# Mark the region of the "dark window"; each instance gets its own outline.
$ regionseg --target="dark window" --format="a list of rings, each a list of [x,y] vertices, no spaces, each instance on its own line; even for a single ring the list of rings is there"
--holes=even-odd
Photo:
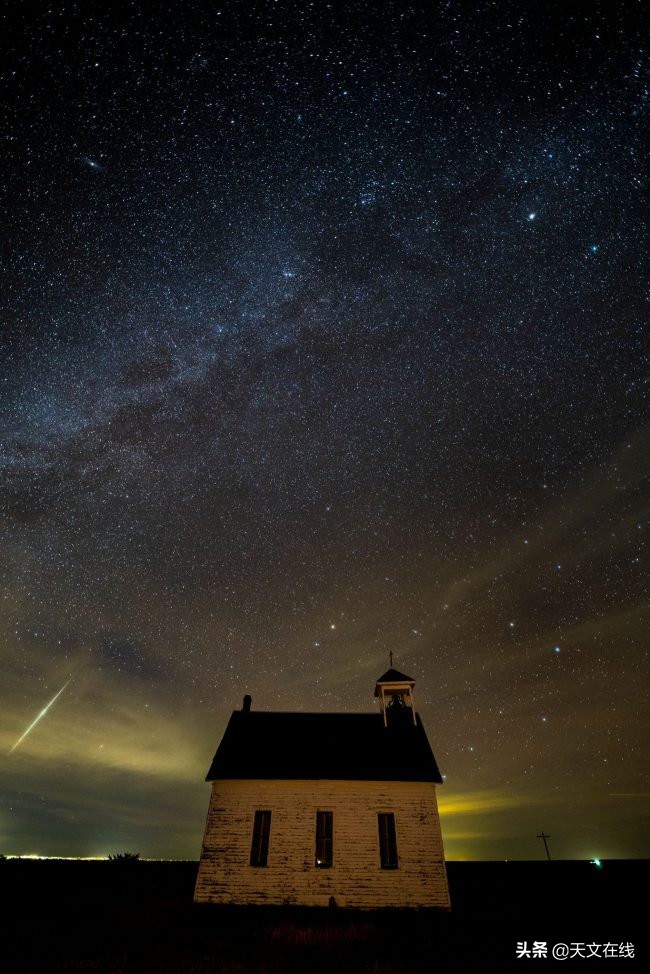
[[[267,865],[271,817],[271,811],[267,810],[257,810],[255,815],[250,860],[250,866],[262,867]]]
[[[395,819],[394,813],[378,813],[378,823],[381,866],[384,869],[398,869],[398,864]]]
[[[315,863],[318,868],[327,868],[332,866],[333,860],[333,813],[328,811],[318,811],[316,821],[316,840]]]

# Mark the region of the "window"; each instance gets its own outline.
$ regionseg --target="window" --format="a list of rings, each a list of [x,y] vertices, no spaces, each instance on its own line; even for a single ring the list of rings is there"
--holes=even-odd
[[[378,823],[381,866],[382,869],[398,869],[398,864],[395,819],[394,813],[378,813]]]
[[[319,868],[328,868],[332,866],[333,862],[333,813],[328,811],[318,811],[316,818],[316,836],[315,865]]]
[[[263,867],[267,865],[271,817],[271,811],[267,810],[256,810],[255,815],[250,860],[250,866]]]

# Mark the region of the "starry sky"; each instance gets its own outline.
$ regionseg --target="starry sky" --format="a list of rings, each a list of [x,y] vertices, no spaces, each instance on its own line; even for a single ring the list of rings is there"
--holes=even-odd
[[[449,858],[543,858],[542,829],[556,858],[650,856],[648,567],[650,421],[644,216],[645,38],[641,2],[322,2],[280,0],[109,5],[63,1],[4,8],[2,233],[0,737],[0,852],[90,856],[128,850],[152,857],[198,858],[209,793],[204,777],[228,718],[247,691],[260,710],[367,711],[391,650],[397,668],[416,678],[415,699],[446,782],[438,791]],[[18,745],[20,736],[64,686],[51,708]]]

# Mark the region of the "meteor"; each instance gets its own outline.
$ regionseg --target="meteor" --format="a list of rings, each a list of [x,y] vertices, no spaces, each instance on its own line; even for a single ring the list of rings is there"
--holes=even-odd
[[[58,698],[63,692],[72,680],[71,677],[36,717],[21,736],[11,748],[9,753],[12,753],[28,735],[37,724],[47,713]]]

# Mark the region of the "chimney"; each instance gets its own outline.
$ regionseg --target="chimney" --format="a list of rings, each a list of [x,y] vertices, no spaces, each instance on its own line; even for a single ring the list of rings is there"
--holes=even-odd
[[[250,694],[246,694],[243,699],[242,712],[247,713],[251,711],[252,698]]]

